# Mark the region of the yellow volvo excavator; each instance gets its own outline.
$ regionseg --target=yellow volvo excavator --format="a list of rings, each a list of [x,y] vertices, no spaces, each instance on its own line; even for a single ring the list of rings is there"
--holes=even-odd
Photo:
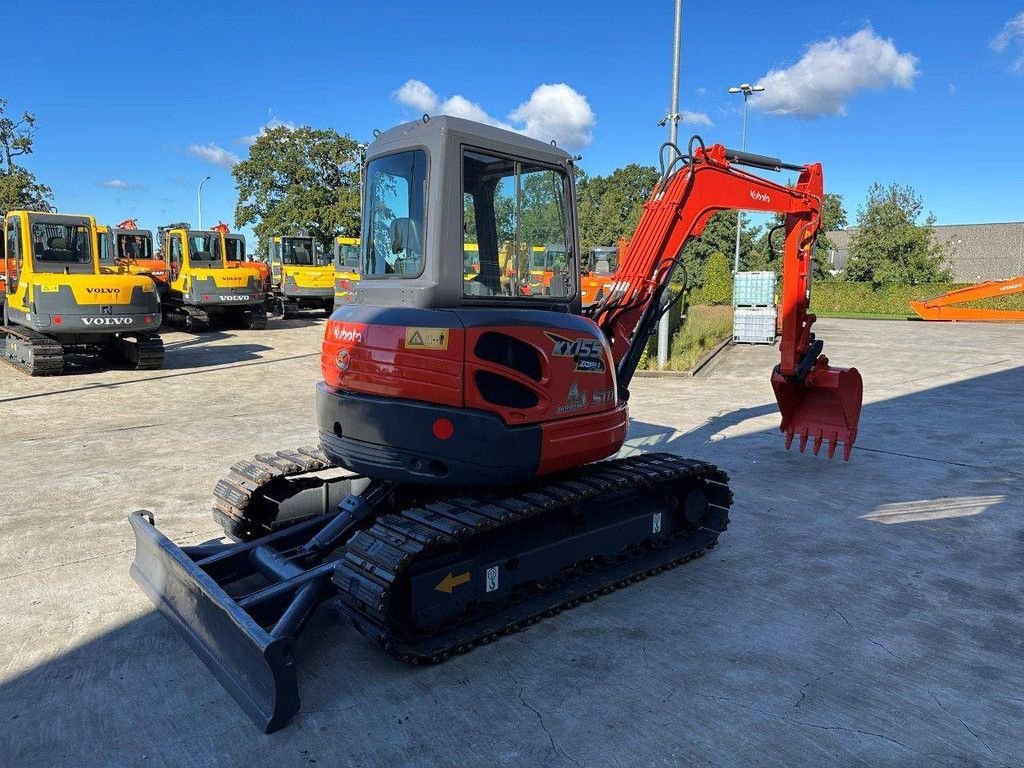
[[[269,246],[269,261],[271,269],[271,294],[267,301],[282,317],[287,318],[302,310],[321,309],[329,314],[333,311],[335,300],[335,276],[331,256],[319,252],[314,238],[306,235],[272,237]]]
[[[175,223],[158,228],[159,237],[167,267],[164,317],[167,322],[191,332],[199,332],[208,328],[212,318],[256,330],[265,329],[267,322],[261,277],[257,267],[244,261],[244,255],[232,259],[221,231],[193,230],[188,223]],[[236,238],[230,242],[236,249],[241,247],[241,241]]]
[[[62,373],[66,353],[100,354],[139,369],[161,368],[165,349],[157,332],[161,319],[161,306],[156,287],[149,277],[124,273],[101,266],[97,247],[98,235],[95,221],[91,216],[12,211],[4,217],[3,259],[8,296],[3,311],[1,359],[32,376]]]

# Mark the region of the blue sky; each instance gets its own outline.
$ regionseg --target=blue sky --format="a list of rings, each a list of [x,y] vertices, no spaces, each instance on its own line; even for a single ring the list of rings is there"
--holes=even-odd
[[[125,10],[110,4],[6,1],[6,19],[33,20],[0,46],[1,95],[10,99],[9,111],[32,110],[40,121],[35,154],[24,163],[54,190],[59,210],[93,213],[108,224],[133,215],[148,229],[172,220],[196,221],[196,187],[205,174],[204,223],[232,222],[236,192],[225,160],[246,154],[244,139],[271,121],[333,127],[365,141],[373,131],[418,116],[421,103],[476,110],[520,128],[564,130],[590,173],[604,173],[632,161],[653,164],[666,131],[656,125],[669,106],[673,3],[546,2],[236,3],[138,3]],[[742,98],[726,94],[728,86],[765,79],[775,112],[751,105],[747,148],[797,162],[822,161],[827,189],[843,194],[852,219],[869,183],[894,181],[914,186],[941,223],[1024,220],[1021,188],[1024,170],[1024,2],[867,2],[840,4],[794,1],[772,6],[723,0],[713,3],[684,3],[680,109],[705,116],[679,132],[739,146]],[[854,51],[848,38],[868,29],[867,46]],[[539,95],[538,86],[563,83],[573,89]],[[411,79],[421,84],[404,91],[406,105],[395,94]]]

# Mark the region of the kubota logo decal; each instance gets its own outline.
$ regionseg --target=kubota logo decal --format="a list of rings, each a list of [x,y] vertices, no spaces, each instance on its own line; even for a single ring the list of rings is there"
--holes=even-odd
[[[577,371],[597,373],[605,371],[605,367],[602,343],[592,338],[574,339],[568,339],[551,332],[544,332],[554,343],[552,352],[555,357],[573,357]]]
[[[347,328],[340,326],[334,326],[333,333],[334,338],[338,340],[359,343],[363,343],[363,337],[362,333],[356,330]]]
[[[755,190],[750,190],[749,194],[751,199],[758,202],[770,203],[771,199],[769,195],[765,193],[759,192]]]
[[[87,326],[96,326],[100,325],[109,326],[127,326],[133,324],[134,319],[130,317],[81,317],[83,324]]]

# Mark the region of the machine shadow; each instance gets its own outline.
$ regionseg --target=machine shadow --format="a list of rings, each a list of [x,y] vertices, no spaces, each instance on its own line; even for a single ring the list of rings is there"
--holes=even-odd
[[[11,765],[117,764],[117,755],[145,753],[154,758],[181,756],[182,742],[198,742],[196,749],[210,749],[212,736],[225,734],[248,745],[294,745],[308,726],[323,729],[344,726],[349,710],[375,691],[398,697],[395,687],[417,679],[419,687],[438,684],[446,675],[393,661],[322,607],[297,642],[296,651],[303,708],[291,726],[268,738],[257,731],[194,654],[154,610],[0,684],[0,754]],[[989,473],[990,503],[977,513],[989,518],[1012,507],[1018,513],[1024,484],[1024,454],[1017,422],[1009,418],[1024,381],[1024,366],[864,405],[859,440],[850,463],[785,451],[777,427],[722,437],[723,432],[776,411],[772,402],[713,418],[687,433],[650,422],[634,421],[629,437],[643,441],[643,450],[661,450],[714,462],[733,475],[735,483],[734,527],[764,523],[765,516],[794,514],[778,487],[797,488],[800,533],[826,531],[841,522],[870,537],[875,531],[916,528],[880,525],[869,516],[881,506],[920,502],[919,485],[896,482],[898,473],[933,467],[955,474],[973,470]],[[871,492],[850,495],[829,506],[817,501],[829,492],[832,475],[856,482],[872,482]],[[731,528],[723,538],[735,568],[759,542]],[[900,553],[876,548],[878,582],[897,578],[903,566]],[[922,536],[959,536],[960,518],[954,514],[919,528]],[[950,413],[971,409],[976,433],[950,435]],[[720,584],[713,579],[697,579],[689,587],[700,600],[715,601]],[[934,579],[949,577],[941,546],[927,539]],[[84,739],[103,746],[110,758],[90,757],[80,751]],[[647,581],[645,590],[674,589],[679,585],[667,576]],[[949,495],[947,487],[929,486],[933,499]],[[487,665],[471,665],[474,676],[490,675]],[[912,462],[909,469],[892,467],[896,459]],[[822,578],[844,578],[838,567]],[[1022,537],[1019,523],[1007,538]],[[123,529],[124,543],[131,541],[127,521]],[[681,570],[709,567],[700,561]]]
[[[183,352],[180,347],[168,348],[163,369],[178,371],[206,367],[237,364],[256,361],[263,359],[263,354],[274,350],[274,347],[262,344],[244,343],[194,347]]]

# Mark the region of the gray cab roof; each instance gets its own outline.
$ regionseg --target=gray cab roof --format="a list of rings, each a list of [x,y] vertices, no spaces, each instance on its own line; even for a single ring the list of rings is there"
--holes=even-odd
[[[557,146],[511,131],[462,118],[442,115],[398,125],[378,135],[368,148],[367,159],[386,154],[397,148],[418,144],[431,148],[439,148],[452,139],[469,144],[483,144],[492,149],[503,150],[512,156],[523,155],[555,165],[566,165],[573,161],[572,155]]]

